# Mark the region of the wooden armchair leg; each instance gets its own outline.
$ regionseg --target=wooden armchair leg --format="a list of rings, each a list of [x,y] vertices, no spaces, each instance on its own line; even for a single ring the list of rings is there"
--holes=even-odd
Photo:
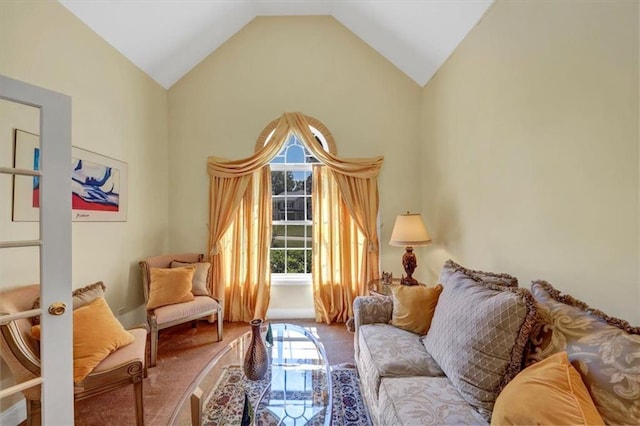
[[[42,423],[41,418],[41,401],[26,399],[26,410],[27,414],[26,425],[29,426],[41,426]]]
[[[144,417],[143,394],[143,383],[142,378],[139,378],[138,381],[134,382],[134,391],[136,414],[136,426],[144,426]]]
[[[221,309],[220,309],[217,314],[217,327],[218,341],[222,341],[223,339],[223,313]]]
[[[150,347],[150,358],[149,367],[154,367],[157,361],[158,339],[158,333],[157,324],[152,324],[151,328],[150,337],[151,342]]]

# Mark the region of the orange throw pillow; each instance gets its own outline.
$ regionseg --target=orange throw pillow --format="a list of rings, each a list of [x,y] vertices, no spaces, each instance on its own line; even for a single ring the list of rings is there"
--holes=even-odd
[[[523,425],[527,424],[550,425],[604,425],[604,421],[599,414],[579,373],[571,364],[568,359],[567,352],[559,352],[521,371],[502,391],[497,397],[491,419],[491,425]]]
[[[120,348],[134,342],[135,338],[132,334],[124,329],[120,322],[116,319],[104,298],[100,297],[86,305],[73,311],[73,324],[74,383],[80,382],[103,360],[110,354]]]
[[[135,337],[122,326],[120,322],[116,319],[106,301],[103,297],[98,297],[88,304],[73,311],[73,374],[75,383],[81,382],[97,365],[114,351],[135,341]],[[40,325],[36,325],[31,328],[31,335],[40,340],[41,334]]]
[[[392,287],[393,297],[393,307],[391,324],[397,327],[417,334],[424,335],[428,333],[439,297],[443,289],[443,285],[439,284],[434,287],[429,287],[421,285],[410,286],[404,285],[400,285]]]
[[[170,268],[150,268],[150,283],[149,298],[147,304],[147,309],[152,309],[163,306],[173,304],[187,302],[194,300],[194,296],[192,292],[192,280],[197,266],[193,266]]]

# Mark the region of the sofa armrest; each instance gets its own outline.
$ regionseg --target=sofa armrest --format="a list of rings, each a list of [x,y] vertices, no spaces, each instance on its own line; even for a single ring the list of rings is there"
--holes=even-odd
[[[379,296],[360,296],[355,298],[353,307],[354,313],[354,324],[356,333],[361,325],[377,323],[388,323],[392,317],[393,302],[392,297],[388,296],[381,297]]]
[[[356,361],[359,355],[359,327],[368,324],[381,323],[388,324],[392,317],[393,301],[392,297],[388,296],[381,297],[379,296],[359,296],[355,298],[353,305],[354,317],[354,349]]]

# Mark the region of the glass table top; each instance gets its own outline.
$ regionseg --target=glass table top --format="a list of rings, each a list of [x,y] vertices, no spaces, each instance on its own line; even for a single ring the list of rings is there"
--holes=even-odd
[[[267,348],[270,354],[270,368],[265,378],[258,381],[248,380],[244,375],[242,368],[245,353],[251,338],[251,332],[247,332],[232,342],[219,354],[207,364],[183,397],[172,417],[170,424],[181,425],[240,425],[246,394],[253,413],[252,425],[329,425],[331,417],[332,387],[328,361],[323,346],[312,332],[294,324],[272,324],[273,345]],[[266,333],[266,325],[262,334]]]

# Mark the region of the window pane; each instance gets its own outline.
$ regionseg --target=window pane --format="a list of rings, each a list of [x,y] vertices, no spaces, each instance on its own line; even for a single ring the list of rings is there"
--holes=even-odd
[[[285,273],[285,260],[284,256],[285,254],[284,250],[270,250],[270,255],[271,273]]]
[[[277,220],[285,220],[286,218],[285,213],[286,215],[286,198],[281,196],[279,197],[274,196],[272,199],[272,220],[276,221]]]
[[[272,191],[272,195],[279,195],[284,193],[285,187],[284,185],[285,179],[284,180],[285,172],[283,171],[271,171]]]
[[[307,172],[301,171],[295,171],[297,172],[293,172],[293,177],[294,183],[293,188],[291,192],[295,194],[304,194],[304,187],[305,183],[306,175]]]
[[[304,233],[305,229],[305,225],[286,225],[287,231],[286,241],[287,247],[292,248],[300,248],[305,246],[305,237]]]
[[[292,195],[287,197],[287,220],[305,220],[305,196],[296,196]]]
[[[286,156],[286,163],[297,163],[299,164],[304,163],[305,156],[303,148],[300,146],[291,146],[287,149]]]
[[[312,193],[313,181],[313,174],[312,172],[308,172],[308,174],[305,180],[305,192],[310,195]]]
[[[304,250],[287,250],[287,273],[305,273],[305,257]]]
[[[285,248],[285,225],[273,225],[272,229],[271,248]]]
[[[312,225],[306,225],[306,242],[305,247],[310,248],[312,247]]]
[[[285,189],[287,194],[288,193],[294,191],[295,184],[294,180],[294,176],[292,171],[287,171],[285,172],[286,176]]]
[[[311,250],[307,250],[305,251],[306,255],[306,262],[307,260],[306,269],[306,273],[311,273],[312,271],[312,252]]]
[[[306,197],[305,201],[306,203],[306,220],[311,221],[312,219],[313,212],[312,207],[312,197]]]

